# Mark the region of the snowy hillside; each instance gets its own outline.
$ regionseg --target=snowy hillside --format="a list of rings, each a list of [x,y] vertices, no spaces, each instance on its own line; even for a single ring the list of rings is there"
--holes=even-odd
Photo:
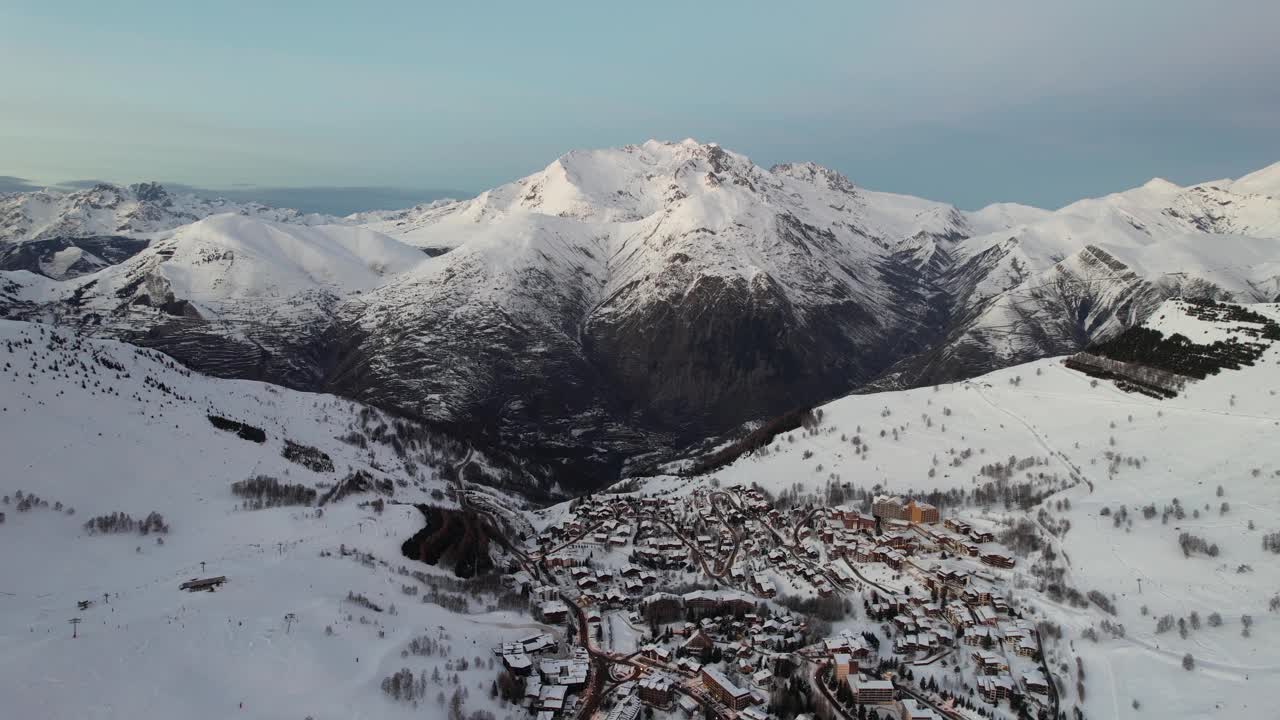
[[[846,503],[869,512],[872,494],[888,493],[923,499],[938,506],[942,515],[993,530],[997,539],[1018,553],[1016,568],[1002,577],[1016,603],[1040,619],[1061,626],[1062,636],[1047,652],[1049,666],[1063,679],[1063,710],[1078,704],[1089,717],[1271,717],[1275,682],[1280,681],[1280,572],[1275,553],[1280,550],[1279,454],[1275,442],[1280,425],[1280,304],[1244,306],[1272,324],[1226,319],[1226,313],[1172,300],[1160,306],[1145,327],[1206,347],[1220,341],[1232,355],[1244,344],[1256,344],[1262,353],[1252,363],[1192,380],[1172,399],[1158,399],[1067,368],[1062,358],[1040,360],[953,384],[850,397],[819,407],[805,427],[776,436],[766,447],[704,477],[657,477],[628,483],[642,494],[685,495],[708,487],[757,486],[773,497],[832,506]],[[1084,697],[1074,688],[1079,655],[1086,676]],[[1086,594],[1097,590],[1110,611]],[[1183,669],[1188,654],[1194,669]]]
[[[0,269],[10,270],[25,269],[55,278],[75,277],[118,262],[146,246],[145,241],[168,230],[217,214],[230,213],[272,221],[308,225],[337,223],[337,218],[269,207],[258,203],[238,203],[220,199],[211,200],[188,194],[174,196],[157,183],[141,183],[124,187],[102,183],[86,189],[69,192],[50,190],[22,193],[0,194]]]
[[[404,717],[447,711],[435,696],[466,692],[465,708],[501,711],[487,692],[495,675],[489,646],[528,633],[532,623],[524,613],[495,609],[502,587],[479,591],[439,569],[404,559],[400,545],[424,524],[410,501],[457,507],[445,478],[461,464],[486,461],[462,444],[338,397],[291,392],[260,383],[209,379],[182,369],[158,353],[90,339],[38,325],[0,321],[0,453],[7,459],[0,518],[0,674],[8,714],[28,718],[103,717]],[[423,680],[422,710],[383,695],[382,680],[405,667]],[[180,582],[223,575],[228,582],[215,593],[183,593]],[[275,480],[280,490],[233,492],[233,484],[264,477]],[[144,533],[108,516],[118,511],[139,522],[156,512],[159,519]]]

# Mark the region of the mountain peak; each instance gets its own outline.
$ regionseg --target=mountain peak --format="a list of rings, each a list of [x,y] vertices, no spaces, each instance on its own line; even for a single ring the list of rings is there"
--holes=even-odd
[[[1230,188],[1232,192],[1243,194],[1259,194],[1280,196],[1280,162],[1277,162],[1241,177],[1231,184]]]
[[[1156,177],[1144,183],[1141,187],[1146,190],[1161,192],[1174,192],[1181,191],[1183,187],[1162,178]]]

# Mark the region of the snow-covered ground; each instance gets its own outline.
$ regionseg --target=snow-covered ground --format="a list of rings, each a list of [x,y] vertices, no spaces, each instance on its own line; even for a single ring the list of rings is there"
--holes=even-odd
[[[259,383],[210,379],[190,373],[159,354],[117,343],[89,340],[43,326],[0,321],[0,457],[5,458],[0,525],[0,687],[6,718],[230,717],[357,718],[445,715],[436,698],[466,689],[465,708],[507,714],[488,693],[495,674],[492,646],[528,634],[534,626],[525,612],[492,611],[493,598],[473,597],[464,613],[422,600],[434,591],[456,597],[443,571],[404,559],[399,545],[422,526],[422,515],[411,505],[388,504],[384,513],[362,503],[376,497],[366,492],[324,505],[243,510],[230,484],[262,474],[323,491],[354,470],[395,483],[394,499],[451,504],[437,470],[466,452],[445,438],[427,437],[401,458],[391,445],[369,440],[364,448],[337,438],[371,432],[390,418],[341,398],[292,392]],[[155,510],[170,527],[166,534],[89,534],[82,526],[90,518],[116,511],[141,519]],[[420,709],[388,699],[379,687],[383,679],[403,667],[427,678]],[[327,453],[334,470],[314,471],[281,456],[286,439]],[[246,423],[266,432],[262,444],[212,426],[208,413]],[[227,576],[218,592],[188,594],[177,586],[192,577]],[[439,644],[434,654],[401,656],[411,640],[426,636]],[[18,492],[43,501],[22,512]],[[367,597],[381,612],[347,599],[350,592]],[[81,618],[74,640],[70,618]],[[423,575],[400,574],[406,564]]]

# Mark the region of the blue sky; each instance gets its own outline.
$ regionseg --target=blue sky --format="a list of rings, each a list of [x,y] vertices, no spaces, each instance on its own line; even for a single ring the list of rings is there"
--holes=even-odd
[[[208,187],[370,186],[480,190],[537,170],[571,148],[621,145],[655,138],[714,140],[763,164],[808,159],[838,169],[863,186],[915,194],[973,207],[1001,199],[1050,206],[1131,186],[1157,175],[1182,183],[1238,175],[1280,160],[1280,3],[1248,0],[1033,3],[1021,2],[652,2],[458,3],[388,2],[104,2],[7,0],[0,8],[0,67],[6,68],[0,102],[0,174],[45,183],[91,178],[118,181],[154,179]]]

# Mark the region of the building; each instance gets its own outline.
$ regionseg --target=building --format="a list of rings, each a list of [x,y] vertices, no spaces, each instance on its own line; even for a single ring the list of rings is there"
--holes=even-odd
[[[997,654],[989,651],[980,649],[973,652],[972,657],[982,673],[992,676],[1000,675],[1008,672],[1009,667],[1004,658]]]
[[[532,659],[525,652],[517,652],[519,653],[505,654],[501,657],[504,664],[508,670],[517,675],[527,675],[531,672],[533,665]]]
[[[669,622],[678,618],[682,612],[683,601],[680,596],[669,593],[654,593],[640,600],[640,608],[642,616],[649,620],[661,623]]]
[[[853,662],[851,656],[845,653],[836,653],[833,658],[833,670],[836,682],[845,682],[848,676]]]
[[[848,686],[855,701],[862,704],[892,704],[894,700],[894,687],[892,681],[882,680],[869,680],[861,675],[851,674],[847,679]]]
[[[701,678],[709,694],[719,702],[732,710],[739,711],[754,703],[754,698],[748,690],[738,687],[730,681],[718,669],[705,667],[700,671]]]
[[[875,521],[873,517],[866,516],[854,509],[847,506],[839,506],[831,509],[831,518],[839,522],[846,529],[862,531],[863,530],[873,530],[875,526]]]
[[[568,613],[568,607],[563,601],[557,600],[552,600],[541,603],[538,607],[540,618],[542,622],[550,624],[561,623],[566,620]]]
[[[705,661],[711,654],[714,647],[714,641],[703,631],[700,629],[693,632],[684,642],[681,646],[682,650],[687,653]]]
[[[906,518],[905,508],[905,504],[901,498],[896,496],[886,496],[883,495],[875,497],[873,502],[872,511],[874,517],[883,519],[902,520]]]
[[[642,655],[656,661],[665,663],[671,661],[671,651],[664,647],[653,644],[649,644],[641,648]]]
[[[606,720],[636,720],[640,713],[641,707],[634,697],[627,697],[607,714]]]
[[[557,712],[563,709],[567,693],[568,687],[564,685],[541,685],[537,704],[537,709]]]
[[[671,702],[673,680],[663,672],[655,672],[641,679],[638,684],[638,694],[641,700],[651,705],[666,706]]]
[[[542,659],[539,664],[539,672],[544,686],[553,685],[579,687],[586,684],[590,668],[590,660],[588,652],[583,648],[576,648],[572,656],[566,659]]]
[[[940,716],[929,707],[912,698],[904,698],[901,702],[901,711],[900,716],[901,720],[939,720]]]
[[[1022,678],[1024,686],[1028,692],[1047,696],[1050,692],[1049,685],[1043,673],[1038,667],[1031,671],[1023,674]]]
[[[1013,687],[1012,680],[1007,676],[980,676],[977,680],[978,690],[988,702],[997,703],[1001,700],[1010,697],[1013,693]]]
[[[915,523],[934,524],[939,522],[940,516],[938,509],[933,505],[926,503],[918,503],[912,499],[905,507],[904,510],[906,516],[905,519]]]
[[[1006,551],[992,550],[982,550],[980,557],[981,562],[990,566],[1002,568],[1012,568],[1016,565],[1013,556]]]

